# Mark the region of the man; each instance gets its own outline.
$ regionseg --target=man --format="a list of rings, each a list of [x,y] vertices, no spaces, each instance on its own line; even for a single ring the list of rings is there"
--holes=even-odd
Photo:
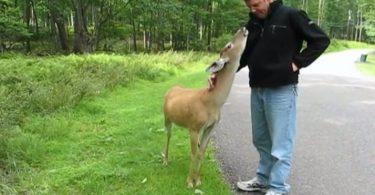
[[[241,59],[238,71],[245,66],[249,67],[249,73],[251,92],[251,111],[253,143],[260,156],[259,164],[254,178],[249,181],[236,183],[239,189],[247,191],[267,191],[266,195],[281,194],[286,194],[291,190],[286,181],[290,172],[292,152],[294,143],[295,133],[297,85],[298,81],[299,69],[306,67],[319,57],[329,45],[330,41],[326,34],[312,21],[308,18],[306,13],[283,5],[281,0],[244,0],[250,11],[250,19],[247,25],[249,32],[247,45]],[[303,41],[307,41],[307,47],[301,51]]]

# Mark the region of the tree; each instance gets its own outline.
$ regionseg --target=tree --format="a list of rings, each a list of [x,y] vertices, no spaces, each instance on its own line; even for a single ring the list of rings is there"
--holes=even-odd
[[[69,48],[76,53],[81,53],[112,49],[115,43],[123,43],[129,51],[162,51],[167,49],[176,50],[217,50],[217,41],[223,42],[237,29],[245,24],[248,19],[248,10],[243,1],[221,0],[145,0],[139,1],[128,0],[0,0],[0,46],[2,51],[17,47],[22,47],[27,51],[31,51],[35,47],[58,48],[66,53],[71,52]],[[324,29],[333,38],[353,39],[359,41],[374,41],[375,21],[374,10],[375,0],[283,0],[286,4],[296,8],[305,10],[313,20]]]
[[[48,5],[49,13],[51,17],[52,22],[54,25],[50,27],[52,28],[56,28],[57,35],[61,49],[66,52],[68,52],[69,51],[68,38],[66,30],[66,27],[63,12],[58,8],[65,7],[64,1],[58,0],[48,0]]]
[[[369,40],[369,42],[375,43],[375,11],[374,13],[375,7],[375,0],[369,0],[365,1],[361,1],[361,3],[363,6],[363,13],[364,21],[363,25],[365,30],[365,32]]]
[[[18,14],[20,11],[18,7],[13,7],[11,2],[8,0],[0,0],[0,12],[1,10],[0,19],[0,48],[1,52],[3,52],[11,48],[14,44],[18,42],[18,43],[28,41],[31,36],[31,34],[29,33],[27,28],[25,27],[20,19],[21,19]]]

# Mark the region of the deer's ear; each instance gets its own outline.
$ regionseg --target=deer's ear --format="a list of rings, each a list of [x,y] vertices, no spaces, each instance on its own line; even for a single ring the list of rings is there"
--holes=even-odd
[[[206,68],[206,72],[213,73],[220,71],[225,65],[225,64],[229,62],[229,58],[221,58],[213,62],[210,66]]]
[[[226,49],[230,49],[234,46],[233,45],[232,43],[228,43],[226,46]]]

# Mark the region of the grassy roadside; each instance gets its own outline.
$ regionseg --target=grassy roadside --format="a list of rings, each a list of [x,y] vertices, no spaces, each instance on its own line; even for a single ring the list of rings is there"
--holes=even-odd
[[[168,88],[177,83],[189,87],[205,86],[206,75],[202,71],[205,65],[202,63],[170,77],[168,81],[158,82],[135,79],[133,83],[123,86],[115,87],[113,91],[105,90],[100,95],[83,98],[75,107],[63,108],[49,115],[39,115],[33,114],[24,118],[24,124],[7,130],[13,135],[7,140],[6,149],[7,161],[1,167],[0,193],[5,194],[21,193],[32,194],[132,194],[193,194],[194,190],[186,188],[185,180],[188,172],[189,152],[190,148],[188,134],[185,130],[178,128],[173,129],[171,141],[170,165],[166,167],[161,164],[161,153],[165,140],[165,135],[163,131],[163,120],[161,106],[164,93]],[[221,177],[211,149],[207,153],[203,164],[202,173],[203,184],[199,189],[206,194],[229,194],[230,190]]]
[[[352,41],[343,40],[339,40],[333,39],[330,45],[326,51],[327,52],[336,52],[351,49],[370,49],[375,50],[375,46],[374,44],[370,44]],[[371,76],[375,76],[375,55],[374,53],[370,53],[367,58],[367,62],[366,63],[362,63],[358,62],[356,63],[359,70],[367,75]]]
[[[36,113],[43,114],[50,114],[61,108],[73,107],[79,103],[83,98],[100,95],[105,90],[111,89],[117,86],[125,86],[131,83],[136,79],[141,79],[153,81],[162,81],[181,72],[188,71],[197,63],[201,63],[207,60],[208,55],[204,53],[183,52],[179,53],[171,52],[168,52],[157,55],[153,54],[133,54],[125,56],[102,54],[58,56],[45,57],[41,58],[18,55],[14,55],[6,56],[0,55],[0,129],[22,124],[25,116]]]
[[[370,53],[367,58],[367,61],[364,63],[357,63],[357,65],[360,71],[361,71],[367,75],[371,76],[375,76],[375,53]]]
[[[333,39],[332,38],[331,43],[327,49],[326,52],[334,52],[346,50],[351,49],[375,49],[375,45],[373,45],[365,43],[352,41],[342,40]]]

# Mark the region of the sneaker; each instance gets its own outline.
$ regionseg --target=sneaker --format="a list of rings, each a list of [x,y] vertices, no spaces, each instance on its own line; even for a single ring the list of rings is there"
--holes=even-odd
[[[260,183],[256,176],[254,178],[248,181],[243,181],[237,182],[237,186],[240,190],[252,192],[257,191],[266,192],[267,190],[267,186]]]
[[[268,190],[265,195],[283,195],[285,194],[281,193],[271,190]]]

